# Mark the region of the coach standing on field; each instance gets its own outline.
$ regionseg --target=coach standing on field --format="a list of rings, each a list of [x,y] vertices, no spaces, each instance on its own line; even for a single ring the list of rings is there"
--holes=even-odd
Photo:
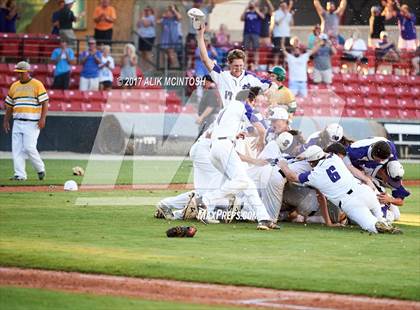
[[[30,76],[30,64],[24,61],[20,61],[15,67],[14,72],[18,73],[19,80],[13,83],[10,88],[6,100],[6,112],[3,122],[3,128],[7,134],[10,130],[10,119],[12,115],[14,120],[12,134],[12,148],[14,167],[14,175],[11,180],[23,181],[27,179],[25,165],[26,157],[30,160],[37,173],[40,180],[43,180],[45,176],[45,166],[36,147],[39,134],[41,129],[45,128],[46,117],[48,109],[48,97],[45,87],[39,80],[35,79]]]

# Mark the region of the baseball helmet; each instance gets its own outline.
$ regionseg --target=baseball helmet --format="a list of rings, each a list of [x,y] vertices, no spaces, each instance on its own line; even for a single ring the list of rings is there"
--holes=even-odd
[[[275,107],[269,112],[270,114],[269,119],[272,120],[287,120],[289,119],[289,115],[286,109],[285,109],[281,107]]]
[[[291,146],[293,142],[293,135],[288,132],[283,132],[277,137],[276,142],[278,145],[281,151],[283,152]]]
[[[78,186],[76,182],[73,180],[69,180],[64,183],[64,190],[67,191],[76,191],[78,190]]]
[[[309,162],[316,161],[324,157],[326,155],[325,154],[321,147],[320,147],[316,145],[311,145],[302,153],[298,156],[300,158]]]
[[[386,169],[387,167],[387,172],[388,174],[392,179],[401,178],[403,177],[405,172],[403,167],[399,161],[394,160],[389,162],[388,163]]]
[[[343,127],[336,123],[333,123],[329,125],[325,129],[330,139],[330,141],[335,142],[336,142],[340,141],[343,137]]]
[[[281,81],[279,82],[285,81],[286,77],[286,71],[283,67],[279,66],[275,66],[268,70],[268,73],[272,73],[276,75],[277,79],[277,81]]]
[[[199,9],[197,8],[191,8],[187,13],[187,14],[191,19],[193,28],[197,30],[200,30],[201,27],[204,23],[205,14]]]

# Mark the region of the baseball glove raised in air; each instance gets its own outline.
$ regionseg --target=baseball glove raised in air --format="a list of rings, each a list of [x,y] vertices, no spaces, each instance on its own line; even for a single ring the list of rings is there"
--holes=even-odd
[[[166,232],[167,237],[191,237],[189,238],[194,237],[195,233],[196,235],[197,230],[194,226],[178,226],[168,229]]]

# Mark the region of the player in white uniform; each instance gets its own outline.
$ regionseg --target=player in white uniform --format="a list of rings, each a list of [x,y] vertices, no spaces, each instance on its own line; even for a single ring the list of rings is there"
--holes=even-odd
[[[252,73],[245,70],[245,54],[242,50],[236,49],[229,52],[227,57],[229,69],[228,71],[223,71],[221,67],[208,57],[206,45],[204,39],[204,34],[205,30],[203,26],[197,33],[198,48],[200,49],[200,56],[202,61],[210,73],[211,76],[218,88],[224,107],[228,106],[232,102],[236,100],[236,96],[239,91],[256,86],[261,87],[264,91],[271,85],[271,81],[267,80],[261,80]]]
[[[387,223],[383,217],[380,205],[375,193],[372,189],[365,185],[359,183],[359,182],[346,167],[341,157],[334,154],[327,154],[318,146],[312,145],[301,156],[307,160],[314,170],[298,175],[289,169],[286,161],[280,161],[279,166],[289,181],[302,183],[316,188],[333,203],[341,208],[346,213],[348,217],[359,225],[363,229],[373,233],[383,233],[387,232],[392,233],[399,233],[400,230]]]
[[[217,204],[219,200],[233,197],[242,192],[244,201],[253,208],[258,222],[257,229],[266,230],[279,228],[270,217],[265,208],[259,196],[255,185],[247,175],[245,167],[235,149],[235,141],[242,135],[241,130],[243,123],[251,123],[255,120],[252,119],[252,105],[255,101],[255,97],[259,94],[261,88],[253,87],[249,91],[248,99],[246,102],[234,101],[225,107],[220,111],[214,126],[211,139],[212,143],[210,153],[210,159],[215,168],[226,177],[219,190],[212,191],[205,193],[201,199],[194,199],[193,204],[203,211],[204,216],[206,215],[205,211],[210,204]]]

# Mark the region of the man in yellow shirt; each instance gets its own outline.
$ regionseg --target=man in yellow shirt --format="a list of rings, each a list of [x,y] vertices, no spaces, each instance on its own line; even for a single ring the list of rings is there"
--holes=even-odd
[[[15,67],[14,72],[18,73],[19,80],[13,83],[10,88],[5,101],[7,107],[3,122],[3,128],[7,134],[10,130],[10,119],[13,114],[14,119],[12,133],[12,149],[14,168],[14,175],[11,180],[23,181],[27,179],[25,164],[26,159],[29,158],[34,168],[38,174],[38,178],[42,181],[45,177],[45,166],[36,147],[39,134],[41,129],[45,128],[46,117],[48,109],[48,96],[44,86],[40,81],[35,79],[30,76],[30,64],[24,61],[20,61]]]
[[[106,44],[111,45],[113,30],[113,25],[117,17],[115,9],[110,4],[110,0],[101,0],[101,4],[97,7],[96,7],[94,12],[95,32],[94,36],[96,40],[99,44],[102,43]]]
[[[275,66],[270,70],[268,71],[270,75],[270,79],[272,83],[268,90],[265,93],[270,104],[270,109],[278,106],[282,107],[288,111],[290,118],[291,118],[296,110],[297,106],[295,98],[292,92],[285,86],[283,84],[286,78],[286,71],[283,67],[279,66]]]

